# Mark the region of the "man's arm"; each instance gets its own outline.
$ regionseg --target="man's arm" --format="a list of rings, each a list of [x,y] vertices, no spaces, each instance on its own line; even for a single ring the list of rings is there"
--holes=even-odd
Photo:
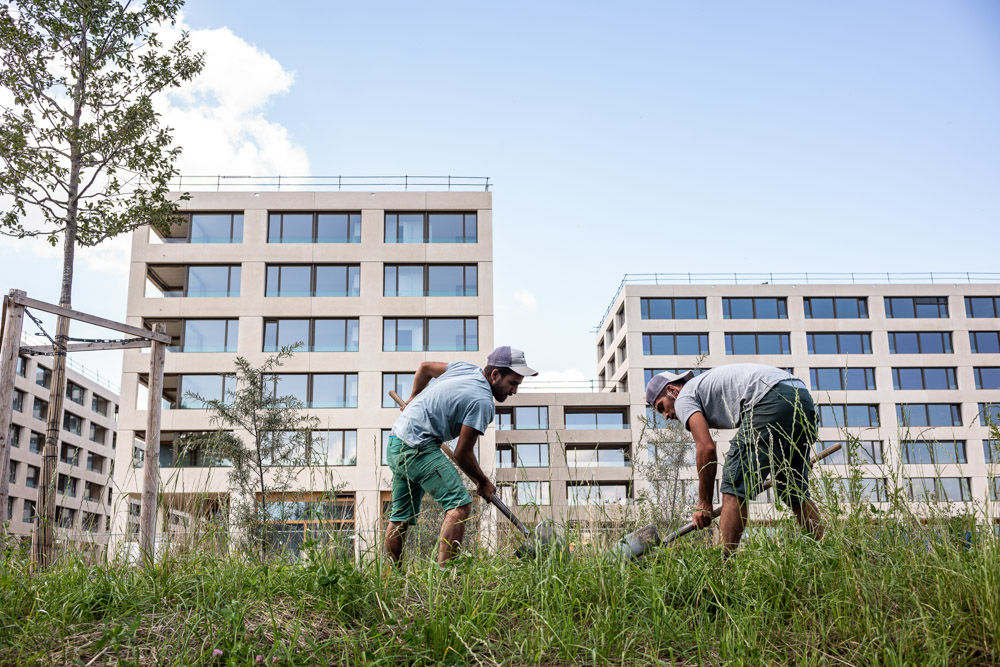
[[[494,485],[484,473],[474,455],[475,445],[481,434],[475,429],[463,423],[454,453],[456,462],[459,468],[477,484],[477,493],[486,500],[490,501],[496,489]]]
[[[696,527],[700,529],[706,528],[712,523],[714,481],[716,477],[717,455],[716,445],[711,436],[707,421],[702,412],[694,412],[689,419],[687,425],[694,439],[696,447],[696,463],[699,476],[698,493],[699,498],[697,507],[692,516],[692,520]]]
[[[407,405],[429,384],[430,380],[441,376],[447,369],[447,363],[441,362],[423,362],[419,367],[414,378],[411,395],[406,402]]]

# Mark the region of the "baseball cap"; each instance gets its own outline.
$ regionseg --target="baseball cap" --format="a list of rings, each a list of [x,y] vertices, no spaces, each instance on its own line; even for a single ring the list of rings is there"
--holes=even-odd
[[[515,372],[522,376],[535,376],[539,374],[535,371],[526,365],[525,353],[521,350],[507,346],[499,346],[488,356],[487,365],[499,368],[509,368]]]
[[[647,384],[645,390],[645,397],[648,404],[653,405],[664,389],[667,385],[674,382],[690,380],[693,376],[693,372],[689,370],[681,374],[676,374],[668,372],[663,372],[653,376]]]

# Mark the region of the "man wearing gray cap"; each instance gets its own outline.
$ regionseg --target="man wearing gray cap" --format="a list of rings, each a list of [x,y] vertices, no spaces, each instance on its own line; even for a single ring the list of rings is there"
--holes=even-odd
[[[502,402],[515,393],[524,377],[538,374],[526,364],[524,351],[501,345],[490,354],[484,369],[465,362],[423,362],[414,376],[412,393],[392,429],[387,451],[389,466],[393,473],[392,509],[385,535],[385,549],[393,562],[400,563],[407,526],[416,523],[423,494],[428,493],[446,511],[440,534],[438,562],[442,566],[458,553],[471,507],[471,498],[454,466],[450,463],[440,448],[442,443],[458,438],[454,453],[458,467],[477,484],[478,494],[489,502],[496,490],[481,468],[474,454],[477,438],[483,434],[495,415],[494,400]]]
[[[645,389],[646,401],[664,417],[679,420],[692,435],[696,449],[696,463],[699,475],[698,503],[691,520],[701,530],[712,523],[712,501],[718,451],[709,429],[736,429],[723,469],[721,488],[722,496],[721,531],[727,556],[738,546],[748,518],[747,501],[756,497],[763,482],[772,474],[779,495],[792,510],[801,526],[819,540],[823,531],[816,505],[808,498],[808,451],[816,436],[816,412],[814,403],[803,382],[787,371],[760,364],[730,364],[706,371],[695,378],[690,370],[680,375],[664,372],[652,377]]]

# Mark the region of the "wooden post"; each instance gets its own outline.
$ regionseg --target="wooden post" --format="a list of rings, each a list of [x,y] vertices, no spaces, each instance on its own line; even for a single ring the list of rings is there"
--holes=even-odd
[[[9,294],[12,298],[4,297],[4,308],[3,335],[0,344],[0,526],[5,526],[9,491],[10,430],[12,421],[12,407],[16,368],[20,345],[23,323],[24,307],[13,302],[13,297],[26,295],[23,291],[11,289]]]
[[[159,458],[164,359],[166,347],[164,343],[154,339],[151,352],[146,435],[140,517],[140,551],[148,567],[155,563],[155,544],[157,505],[157,498],[159,487],[158,462]],[[165,324],[159,323],[154,326],[154,333],[165,334]]]

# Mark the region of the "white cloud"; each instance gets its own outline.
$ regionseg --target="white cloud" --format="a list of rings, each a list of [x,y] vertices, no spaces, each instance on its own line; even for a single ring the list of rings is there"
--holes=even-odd
[[[518,290],[520,291],[515,291],[513,295],[516,301],[522,305],[526,310],[534,310],[537,306],[537,301],[535,295],[526,290]]]

